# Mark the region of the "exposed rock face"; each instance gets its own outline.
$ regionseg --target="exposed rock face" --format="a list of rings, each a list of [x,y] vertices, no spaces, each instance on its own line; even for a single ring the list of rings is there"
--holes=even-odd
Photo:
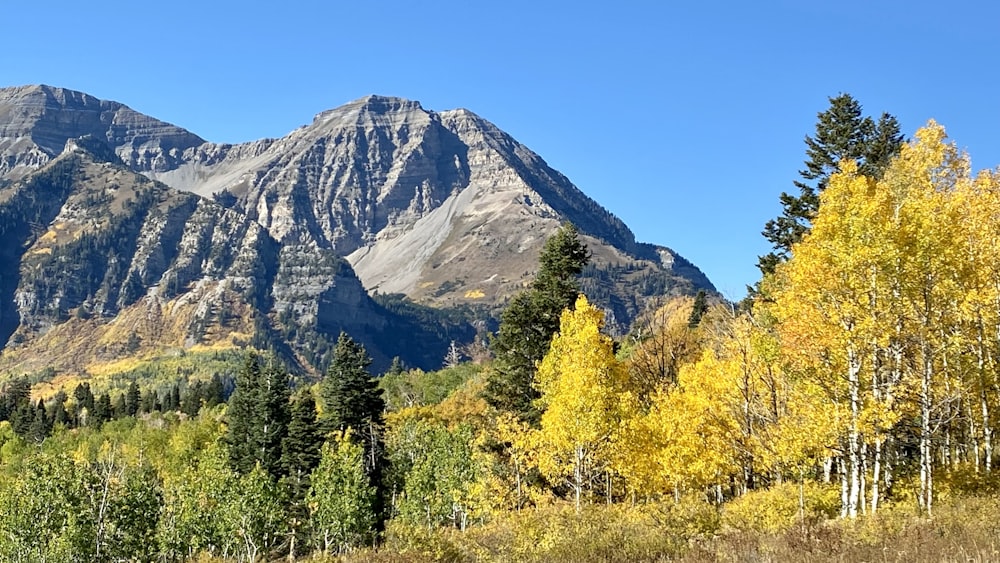
[[[183,349],[196,345],[278,347],[305,369],[318,367],[332,337],[344,330],[371,346],[380,365],[389,362],[379,347],[395,318],[371,300],[347,263],[331,251],[309,243],[280,245],[263,227],[249,217],[191,193],[176,191],[106,159],[115,157],[109,148],[92,139],[68,140],[63,151],[48,164],[0,191],[0,261],[6,266],[0,278],[0,341],[7,344],[2,364],[25,371],[49,367],[82,372],[87,366],[138,352],[125,346],[127,342],[143,342],[148,350]],[[411,365],[432,365],[427,358],[410,357]]]
[[[369,291],[404,294],[416,300],[437,305],[474,304],[497,306],[531,279],[543,241],[565,220],[575,223],[596,255],[584,286],[625,325],[640,311],[649,298],[713,287],[700,271],[668,249],[637,243],[629,228],[580,191],[564,176],[548,166],[541,158],[484,119],[464,109],[436,113],[415,102],[397,98],[369,96],[315,116],[313,123],[278,139],[233,146],[207,144],[186,151],[178,168],[149,174],[177,188],[211,195],[253,217],[280,241],[309,241],[347,257]]]
[[[120,103],[101,100],[79,92],[46,86],[26,86],[0,89],[0,178],[16,179],[43,165],[62,152],[67,141],[78,137],[89,136],[104,140],[131,169],[144,172],[170,169],[179,164],[181,155],[185,149],[203,144],[204,140],[185,130],[141,114]]]
[[[378,363],[398,354],[403,341],[416,349],[409,365],[436,366],[451,335],[439,323],[413,320],[395,300],[380,307],[367,293],[402,294],[427,305],[475,305],[494,311],[533,277],[543,242],[564,220],[575,223],[595,256],[582,281],[585,293],[608,310],[610,325],[623,328],[654,299],[713,286],[696,267],[666,248],[636,242],[629,229],[538,156],[486,120],[464,109],[434,112],[401,98],[369,96],[316,116],[312,123],[281,137],[237,145],[211,144],[182,129],[140,114],[123,105],[55,87],[0,88],[0,266],[0,342],[8,342],[4,358],[27,357],[68,325],[123,326],[140,333],[146,342],[182,346],[228,340],[234,345],[285,342],[288,354],[307,366],[318,366],[340,329],[367,343]],[[90,339],[85,350],[67,351],[67,362],[121,352]]]

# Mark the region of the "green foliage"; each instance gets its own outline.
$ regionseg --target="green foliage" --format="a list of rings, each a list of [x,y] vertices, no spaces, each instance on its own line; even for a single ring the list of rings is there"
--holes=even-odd
[[[307,496],[313,538],[312,545],[326,554],[342,552],[369,543],[378,524],[376,487],[372,486],[365,472],[364,463],[365,452],[363,448],[350,440],[349,434],[337,434],[333,441],[324,445],[320,462],[312,477],[312,483]]]
[[[238,478],[235,489],[231,491],[223,517],[226,535],[231,538],[238,538],[237,550],[246,561],[257,561],[259,555],[270,560],[270,554],[285,536],[287,524],[285,516],[282,490],[269,473],[258,463],[251,471]]]
[[[282,442],[286,435],[289,421],[289,397],[290,393],[288,375],[272,361],[262,367],[260,359],[255,353],[249,353],[243,368],[237,376],[235,389],[227,411],[229,423],[226,440],[229,447],[231,467],[240,474],[249,474],[258,464],[270,475],[276,479],[284,475],[281,464]]]
[[[364,347],[357,343],[345,333],[341,333],[334,351],[334,357],[326,374],[320,384],[320,392],[324,407],[322,425],[327,432],[334,431],[346,432],[350,429],[352,438],[364,447],[364,467],[372,485],[377,486],[381,484],[385,461],[383,440],[384,426],[383,414],[385,407],[381,389],[368,371],[371,361]]]
[[[451,429],[439,422],[412,416],[393,428],[387,439],[392,471],[388,479],[397,502],[393,512],[406,522],[427,527],[447,525],[464,529],[468,522],[471,500],[470,489],[476,477],[476,467],[473,461],[472,430],[467,424]]]
[[[525,420],[537,421],[540,415],[535,405],[539,393],[531,386],[537,364],[544,357],[553,336],[558,329],[560,315],[564,309],[571,308],[580,292],[577,278],[589,261],[590,255],[573,224],[565,224],[547,240],[539,258],[540,268],[530,288],[514,297],[502,314],[499,332],[490,344],[496,359],[487,381],[485,396],[488,403],[496,408],[516,413]]]
[[[810,229],[810,225],[819,208],[819,193],[823,191],[831,174],[837,172],[840,161],[849,159],[858,163],[860,173],[879,179],[891,159],[898,154],[904,140],[898,121],[890,115],[884,112],[876,123],[871,117],[863,116],[861,104],[848,93],[829,98],[830,107],[817,115],[816,133],[814,137],[806,136],[807,154],[806,169],[799,173],[803,180],[794,183],[799,190],[799,195],[781,194],[782,215],[768,222],[762,234],[775,247],[773,252],[759,258],[758,266],[764,274],[773,273],[775,265],[787,259],[792,247]]]
[[[440,403],[454,391],[483,371],[483,368],[478,364],[467,363],[435,371],[428,372],[418,369],[385,373],[377,382],[382,390],[388,412],[393,412],[409,407],[428,406]]]

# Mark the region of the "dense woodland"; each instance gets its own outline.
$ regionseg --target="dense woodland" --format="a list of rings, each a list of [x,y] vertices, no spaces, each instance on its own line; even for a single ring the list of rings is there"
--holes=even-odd
[[[7,382],[0,404],[0,560],[20,561],[353,560],[873,560],[988,560],[996,558],[1000,516],[995,435],[1000,406],[1000,172],[971,173],[969,161],[932,121],[905,143],[893,117],[866,118],[854,98],[841,94],[820,117],[797,195],[782,194],[783,215],[765,227],[776,252],[761,258],[762,279],[745,302],[732,305],[706,293],[668,300],[616,340],[607,335],[604,312],[590,303],[575,281],[590,259],[573,226],[565,225],[546,244],[535,281],[504,309],[497,334],[474,357],[453,344],[440,371],[424,372],[395,363],[386,374],[371,374],[369,354],[347,334],[340,335],[328,370],[319,381],[296,380],[267,353],[237,354],[232,372],[165,386],[135,376],[122,391],[93,392],[87,383],[42,398],[26,378]]]

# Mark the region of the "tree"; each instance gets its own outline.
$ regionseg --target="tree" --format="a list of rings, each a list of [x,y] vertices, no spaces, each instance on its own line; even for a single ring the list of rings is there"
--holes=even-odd
[[[75,401],[75,406],[73,418],[77,426],[84,426],[87,422],[87,416],[93,412],[95,405],[95,398],[91,390],[89,383],[84,382],[77,385],[73,393]]]
[[[282,443],[282,454],[281,461],[289,504],[289,522],[290,528],[289,557],[294,559],[298,542],[302,527],[308,518],[308,511],[304,503],[310,480],[310,475],[320,461],[320,450],[324,439],[318,430],[315,402],[309,390],[305,389],[297,394],[292,403],[291,410],[291,419],[288,426],[288,431]]]
[[[311,524],[314,536],[313,545],[327,554],[338,553],[367,542],[374,532],[378,520],[376,511],[377,493],[365,472],[365,452],[361,445],[353,442],[348,433],[336,433],[332,441],[323,446],[319,464],[312,476],[307,498]]]
[[[366,453],[366,470],[371,476],[380,464],[381,455],[381,435],[384,424],[383,413],[385,406],[381,389],[368,370],[371,360],[364,347],[342,332],[334,348],[334,357],[320,385],[320,392],[324,406],[322,424],[327,431],[345,431],[349,428],[353,429],[355,438],[364,444]]]
[[[624,392],[627,377],[624,369],[615,359],[611,339],[600,333],[603,323],[603,313],[589,304],[581,294],[574,309],[565,311],[561,318],[560,329],[538,369],[536,387],[540,393],[539,402],[544,409],[541,419],[540,441],[542,445],[539,470],[549,479],[565,480],[572,490],[576,507],[579,512],[583,490],[594,482],[595,476],[609,469],[613,455],[612,448],[625,413],[630,411],[630,394]]]
[[[134,380],[130,382],[125,395],[125,416],[136,416],[139,412],[141,396],[137,383]]]
[[[88,425],[99,426],[105,422],[112,420],[113,410],[109,394],[107,393],[102,393],[94,403],[93,414],[88,422]]]
[[[703,290],[699,290],[695,296],[690,315],[688,319],[688,328],[697,328],[700,323],[703,316],[708,311],[707,296],[706,292]]]
[[[558,329],[561,312],[573,306],[579,294],[578,276],[589,261],[590,253],[572,224],[566,223],[547,240],[539,258],[539,271],[529,289],[515,296],[501,315],[501,323],[497,336],[491,340],[491,347],[496,358],[488,378],[484,395],[488,403],[496,408],[515,413],[523,419],[537,422],[540,415],[535,402],[538,397],[537,391],[532,385],[537,363],[545,356],[553,335]]]
[[[228,412],[229,425],[227,435],[231,467],[240,474],[249,473],[258,463],[271,477],[278,478],[284,475],[281,464],[282,442],[286,434],[289,416],[289,394],[288,375],[271,361],[265,366],[261,366],[259,357],[254,353],[249,353],[236,379],[236,387],[230,402]]]
[[[805,139],[808,159],[805,163],[806,168],[798,173],[802,179],[793,183],[799,190],[799,195],[781,193],[782,214],[778,218],[768,221],[762,234],[773,246],[773,252],[759,258],[758,267],[764,274],[772,273],[776,265],[788,259],[792,247],[808,231],[820,205],[819,194],[825,189],[831,174],[837,172],[841,161],[854,161],[861,173],[878,179],[893,157],[898,154],[904,138],[895,117],[883,112],[878,121],[862,115],[862,105],[847,93],[829,98],[830,108],[817,114],[816,135]]]

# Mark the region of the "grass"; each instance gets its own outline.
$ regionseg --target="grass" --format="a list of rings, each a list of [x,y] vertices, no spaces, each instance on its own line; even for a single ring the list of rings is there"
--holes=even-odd
[[[669,503],[628,506],[592,505],[579,514],[564,504],[497,516],[491,522],[462,531],[451,529],[432,530],[390,524],[384,545],[377,550],[366,549],[328,560],[348,563],[449,561],[454,562],[538,562],[546,561],[607,562],[611,561],[704,563],[839,562],[978,562],[1000,561],[1000,496],[963,497],[942,500],[931,519],[917,515],[909,506],[889,505],[876,516],[847,520],[809,518],[778,530],[740,529],[725,523],[717,509],[689,498],[679,505]]]

